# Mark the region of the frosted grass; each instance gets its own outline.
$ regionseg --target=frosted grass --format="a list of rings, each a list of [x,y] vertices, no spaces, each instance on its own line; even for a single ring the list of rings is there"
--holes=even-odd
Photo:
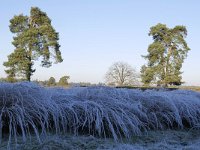
[[[193,130],[190,131],[186,130],[168,130],[160,131],[150,131],[147,133],[143,133],[139,136],[135,136],[130,139],[126,141],[120,142],[116,142],[110,138],[105,139],[99,138],[92,136],[84,136],[62,135],[57,135],[51,134],[45,137],[42,141],[42,143],[38,143],[37,139],[33,135],[32,139],[27,141],[28,142],[23,143],[21,138],[18,138],[18,142],[17,147],[13,142],[11,150],[83,150],[81,149],[88,150],[95,150],[93,149],[100,150],[164,150],[199,150],[200,144],[200,133]],[[7,144],[5,140],[0,146],[0,150],[7,150]]]
[[[68,89],[54,88],[44,88],[33,83],[24,82],[15,84],[7,83],[0,83],[0,142],[6,138],[8,142],[7,147],[9,150],[13,139],[17,146],[19,137],[24,142],[31,140],[32,136],[36,137],[37,141],[41,143],[42,139],[50,133],[54,133],[56,135],[64,134],[65,135],[69,134],[78,135],[78,134],[91,135],[104,138],[112,138],[116,141],[124,139],[128,139],[134,136],[153,130],[178,129],[188,128],[197,129],[200,127],[200,93],[189,91],[180,90],[168,91],[162,90],[158,91],[152,90],[143,91],[139,90],[124,89],[120,89],[105,87],[89,87],[85,88],[77,87]]]

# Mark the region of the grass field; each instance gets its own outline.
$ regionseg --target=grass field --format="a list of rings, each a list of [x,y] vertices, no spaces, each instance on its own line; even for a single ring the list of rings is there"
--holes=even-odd
[[[200,87],[198,86],[184,86],[180,87],[180,89],[189,90],[191,90],[200,92]]]
[[[190,90],[200,92],[200,86],[171,86],[165,89],[172,90],[180,89],[183,90]],[[125,86],[123,87],[118,87],[116,88],[121,88],[134,89],[149,90],[153,89],[154,90],[158,90],[161,88],[159,87],[153,87],[139,86]]]
[[[21,83],[0,83],[0,136],[1,148],[12,149],[26,149],[27,145],[31,145],[36,149],[55,149],[52,147],[58,147],[57,149],[78,149],[80,145],[90,150],[92,144],[95,149],[115,149],[136,149],[138,148],[143,149],[150,148],[171,146],[171,148],[180,147],[190,147],[199,145],[199,133],[200,125],[200,93],[195,91],[185,90],[151,89],[142,90],[138,89],[114,88],[102,86],[98,87],[77,87],[64,89],[62,88],[44,88],[35,84],[27,82]],[[71,143],[72,145],[65,144],[63,143]],[[166,135],[172,138],[168,139]]]
[[[134,136],[130,139],[125,139],[122,141],[116,142],[111,138],[103,139],[105,138],[98,138],[91,135],[84,135],[74,136],[69,134],[65,135],[54,135],[56,134],[49,135],[44,138],[40,144],[37,139],[37,138],[33,136],[32,139],[25,142],[20,138],[18,138],[18,142],[17,146],[13,141],[13,146],[11,143],[11,149],[22,150],[93,150],[97,149],[98,150],[102,150],[106,149],[113,150],[178,150],[176,149],[185,150],[198,150],[200,146],[200,132],[197,130],[164,130],[162,131],[158,130],[156,131],[150,131],[147,133],[143,133],[137,136]],[[3,141],[0,146],[0,150],[7,150],[7,141]]]

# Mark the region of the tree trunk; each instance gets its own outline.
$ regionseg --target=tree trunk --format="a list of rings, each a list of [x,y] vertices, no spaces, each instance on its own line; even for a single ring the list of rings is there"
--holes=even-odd
[[[170,58],[172,51],[171,53],[172,49],[173,48],[169,47],[166,60],[166,69],[165,73],[164,86],[167,87],[168,87],[168,82],[170,81],[166,81],[166,77],[168,77],[169,73],[168,75],[169,69],[169,62]]]
[[[26,80],[30,82],[32,73],[34,72],[32,69],[32,64],[33,66],[32,59],[32,52],[31,47],[29,44],[29,49],[27,59],[28,57],[28,62],[26,70]]]
[[[28,65],[28,67],[26,71],[26,80],[30,82],[32,73],[32,65],[31,61]]]

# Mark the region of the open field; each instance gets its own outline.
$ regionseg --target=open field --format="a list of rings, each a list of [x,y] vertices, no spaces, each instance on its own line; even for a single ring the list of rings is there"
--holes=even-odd
[[[166,89],[170,91],[171,90],[178,90],[176,89],[185,90],[190,90],[200,92],[200,86],[173,86],[166,88]],[[119,88],[136,89],[140,89],[144,91],[145,90],[153,90],[151,89],[155,90],[159,90],[161,88],[159,87],[152,87],[138,86],[139,87],[135,86],[126,86],[122,87],[116,87]]]
[[[114,149],[147,149],[145,148],[153,149],[163,147],[172,149],[179,148],[194,149],[199,146],[200,110],[200,93],[187,90],[167,90],[163,89],[157,90],[148,90],[130,89],[103,87],[77,87],[65,89],[59,88],[44,88],[32,83],[24,82],[15,84],[7,83],[0,83],[0,128],[1,126],[0,139],[2,149],[25,149],[31,145],[33,146],[33,149],[51,149],[48,147],[59,147],[56,149],[79,149],[84,146],[84,149]]]
[[[180,87],[180,89],[189,90],[191,90],[200,92],[200,87],[198,86],[184,86]]]

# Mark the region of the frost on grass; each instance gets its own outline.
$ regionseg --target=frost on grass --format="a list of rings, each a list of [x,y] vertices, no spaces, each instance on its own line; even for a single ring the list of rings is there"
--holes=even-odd
[[[91,87],[83,88],[79,87],[67,89],[55,88],[44,88],[33,83],[24,82],[15,84],[7,83],[0,83],[0,142],[5,139],[8,141],[7,148],[13,143],[18,143],[18,139],[21,138],[23,142],[31,139],[33,135],[39,143],[42,143],[42,138],[51,133],[55,135],[68,134],[79,135],[77,134],[91,135],[104,138],[112,138],[116,141],[124,139],[128,139],[151,130],[180,129],[188,128],[197,129],[200,127],[200,93],[190,91],[178,90],[170,91],[162,90],[158,91],[152,90],[143,91],[139,90],[124,89],[120,89],[105,87]]]
[[[18,138],[18,145],[11,144],[12,150],[76,150],[74,149],[80,150],[84,149],[85,150],[95,150],[93,149],[100,150],[164,150],[199,150],[200,144],[200,133],[193,130],[178,130],[180,131],[172,130],[166,130],[162,131],[150,131],[147,133],[143,133],[138,136],[134,136],[130,139],[126,141],[120,142],[116,142],[112,139],[108,138],[107,139],[97,138],[93,136],[83,136],[63,135],[53,135],[53,134],[46,136],[42,141],[42,143],[39,143],[34,135],[31,140],[26,141],[28,142],[23,143],[21,138]],[[7,150],[7,143],[3,142],[0,146],[0,150]]]

